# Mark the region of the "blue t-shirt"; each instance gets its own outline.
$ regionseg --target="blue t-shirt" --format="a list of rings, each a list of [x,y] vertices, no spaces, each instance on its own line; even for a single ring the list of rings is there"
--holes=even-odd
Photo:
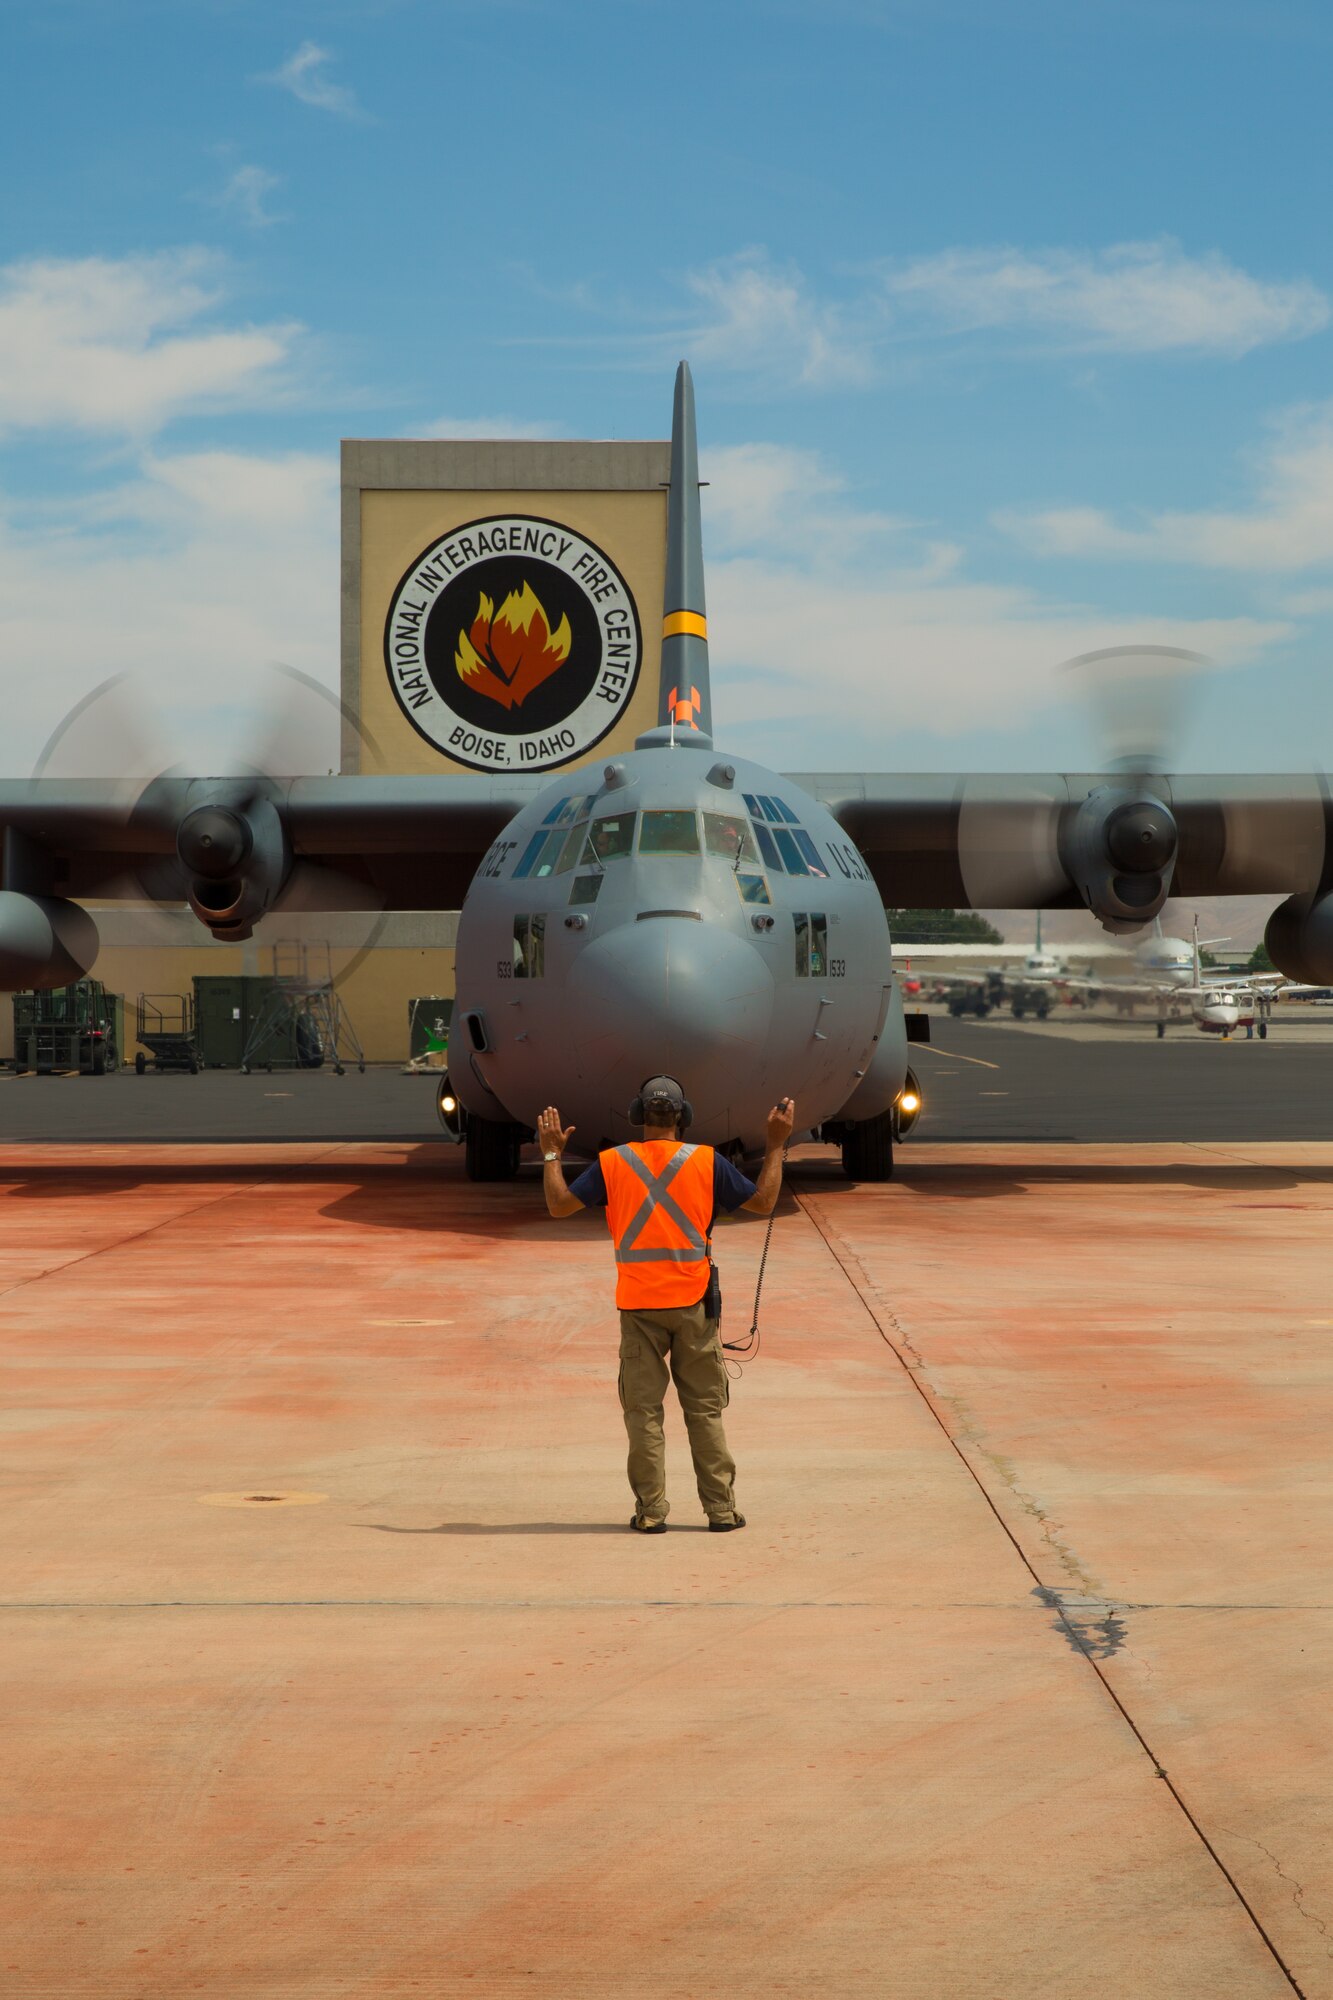
[[[757,1192],[756,1184],[738,1170],[719,1153],[714,1151],[713,1192],[714,1215],[719,1210],[729,1213],[739,1208]],[[606,1207],[608,1197],[603,1171],[599,1159],[579,1174],[573,1182],[567,1183],[569,1193],[587,1207]]]

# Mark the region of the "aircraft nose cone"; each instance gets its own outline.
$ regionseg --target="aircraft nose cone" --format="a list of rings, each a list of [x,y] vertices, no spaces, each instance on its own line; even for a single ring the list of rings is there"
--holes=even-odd
[[[664,916],[624,925],[590,943],[578,956],[568,984],[571,1037],[583,1081],[608,1087],[613,1103],[628,1102],[646,1076],[663,1070],[681,1080],[701,1125],[715,1106],[719,1115],[730,1101],[746,1051],[762,1046],[773,1011],[773,980],[760,952],[729,932],[688,919]]]

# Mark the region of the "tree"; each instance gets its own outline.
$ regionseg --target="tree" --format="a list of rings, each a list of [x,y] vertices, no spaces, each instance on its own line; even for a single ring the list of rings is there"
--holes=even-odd
[[[1254,949],[1247,962],[1247,969],[1257,972],[1269,972],[1277,970],[1271,958],[1265,941],[1261,940]]]
[[[931,943],[972,943],[1001,944],[1003,937],[990,923],[973,911],[958,911],[947,909],[885,909],[895,947]]]

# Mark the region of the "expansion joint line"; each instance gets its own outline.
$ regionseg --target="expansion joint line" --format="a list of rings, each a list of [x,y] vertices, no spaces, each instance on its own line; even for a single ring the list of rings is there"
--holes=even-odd
[[[1308,1998],[1248,1898],[1093,1655],[1057,1594],[1047,1588],[952,1430],[926,1378],[923,1359],[900,1327],[896,1340],[887,1328],[859,1262],[820,1212],[815,1199],[792,1191],[797,1204],[810,1219],[886,1345],[918,1395],[1029,1575],[1042,1602],[1054,1610],[1074,1651],[1087,1663],[1152,1766],[1156,1778],[1165,1784],[1177,1807],[1236,1898],[1298,2000]]]

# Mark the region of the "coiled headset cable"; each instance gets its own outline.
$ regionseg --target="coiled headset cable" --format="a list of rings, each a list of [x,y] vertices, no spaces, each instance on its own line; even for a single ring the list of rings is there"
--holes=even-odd
[[[728,1374],[733,1380],[740,1380],[743,1374],[743,1364],[756,1358],[760,1350],[761,1336],[759,1326],[760,1299],[778,1206],[776,1199],[769,1216],[758,1270],[750,1328],[744,1339],[737,1342],[721,1341],[724,1357],[731,1354],[739,1358],[735,1361],[724,1361]],[[784,1178],[787,1161],[788,1148],[784,1146],[783,1155]]]

